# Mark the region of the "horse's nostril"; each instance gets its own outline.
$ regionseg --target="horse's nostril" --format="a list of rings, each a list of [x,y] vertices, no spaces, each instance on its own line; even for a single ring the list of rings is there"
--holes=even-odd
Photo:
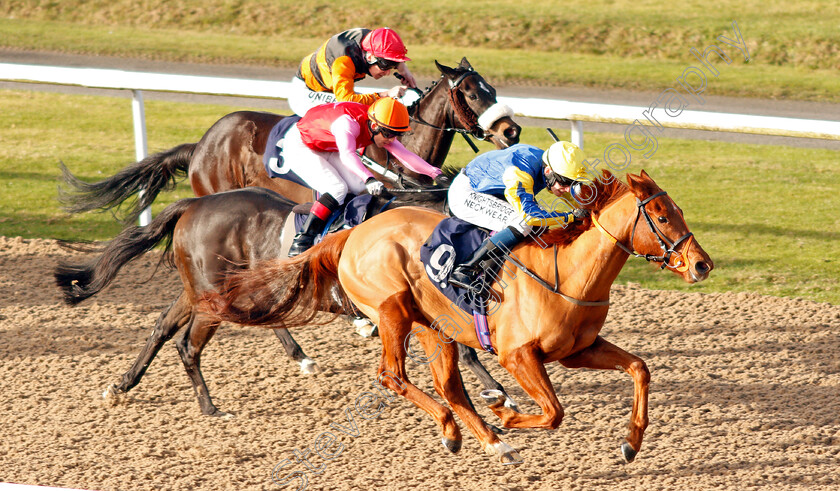
[[[711,269],[707,263],[703,261],[702,261],[695,263],[695,269],[698,274],[702,275],[708,273]]]

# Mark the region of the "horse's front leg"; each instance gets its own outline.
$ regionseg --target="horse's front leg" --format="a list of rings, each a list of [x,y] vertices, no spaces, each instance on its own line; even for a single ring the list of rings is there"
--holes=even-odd
[[[502,421],[504,426],[508,428],[543,428],[556,429],[562,421],[564,415],[564,411],[557,398],[541,358],[537,353],[535,348],[526,345],[508,352],[499,354],[499,363],[509,371],[516,379],[522,388],[532,397],[542,410],[542,414],[534,415],[517,412],[505,406],[505,397],[500,391],[484,391],[481,396],[487,401],[490,408]]]
[[[611,370],[622,369],[634,378],[634,398],[627,440],[621,447],[623,455],[627,462],[632,462],[640,449],[645,429],[648,425],[648,401],[650,374],[649,370],[644,361],[638,357],[627,352],[598,336],[593,344],[575,355],[559,360],[561,364],[569,368],[585,368]]]

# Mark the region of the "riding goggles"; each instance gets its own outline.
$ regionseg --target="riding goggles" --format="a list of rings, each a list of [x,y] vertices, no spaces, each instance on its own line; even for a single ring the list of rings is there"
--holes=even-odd
[[[398,66],[400,62],[398,61],[381,58],[377,58],[373,64],[377,65],[380,70],[385,71],[394,69]]]
[[[381,126],[379,126],[378,131],[378,133],[382,135],[385,138],[394,138],[404,134],[404,132],[400,132],[388,129]]]
[[[554,172],[550,172],[546,177],[546,182],[549,187],[552,187],[555,183],[559,183],[562,186],[572,186],[576,181],[561,175]]]

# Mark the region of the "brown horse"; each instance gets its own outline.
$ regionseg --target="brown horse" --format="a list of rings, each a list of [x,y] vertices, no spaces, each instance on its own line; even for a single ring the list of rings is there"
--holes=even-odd
[[[312,201],[312,190],[284,179],[270,178],[263,165],[263,154],[270,131],[284,116],[263,112],[239,111],[224,116],[207,131],[198,143],[182,144],[129,165],[113,176],[95,183],[87,183],[78,179],[62,164],[63,179],[71,191],[61,190],[59,198],[70,213],[118,208],[125,201],[143,191],[126,210],[123,220],[132,223],[161,191],[172,187],[188,172],[191,186],[196,196],[253,186],[271,189],[296,203]],[[500,149],[519,142],[520,128],[508,115],[497,119],[485,131],[476,123],[487,110],[498,106],[495,91],[464,57],[458,67],[450,68],[435,62],[442,77],[423,93],[419,100],[410,106],[412,133],[399,139],[411,150],[436,167],[441,167],[448,152],[455,132],[462,132],[493,143]],[[410,171],[394,167],[388,158],[387,152],[369,149],[371,156],[383,166],[410,175]],[[428,194],[429,201],[442,205],[443,193]]]
[[[498,354],[498,361],[539,405],[541,414],[522,414],[504,406],[504,397],[494,393],[481,394],[507,428],[557,428],[565,415],[543,364],[556,361],[569,368],[623,370],[634,379],[634,397],[628,435],[621,447],[625,460],[632,461],[640,449],[647,422],[649,371],[644,361],[598,336],[607,316],[610,288],[631,253],[643,257],[675,272],[688,282],[703,281],[714,267],[711,259],[692,236],[677,206],[643,170],[641,175],[628,175],[628,186],[606,173],[594,186],[590,220],[542,236],[540,240],[555,247],[544,248],[532,242],[515,247],[510,256],[533,274],[519,274],[493,286],[498,302],[488,320],[492,344]],[[339,281],[350,300],[379,326],[383,349],[379,370],[382,383],[430,414],[442,429],[444,445],[453,452],[459,450],[462,436],[451,411],[409,382],[404,364],[411,336],[417,336],[431,362],[435,388],[486,449],[507,464],[521,461],[516,451],[498,438],[467,401],[457,367],[457,352],[452,340],[478,348],[479,340],[462,313],[451,312],[449,301],[431,284],[420,261],[420,247],[443,216],[423,208],[400,208],[383,213],[349,231],[338,233],[293,261],[272,261],[228,278],[225,295],[208,294],[206,309],[220,318],[246,324],[261,324],[286,321],[288,326],[307,322],[314,314],[314,308],[332,301],[328,286]],[[301,284],[299,289],[285,289],[291,281]],[[544,278],[556,279],[553,288]]]
[[[199,368],[202,349],[219,325],[219,321],[196,310],[196,302],[206,293],[214,290],[228,272],[245,268],[262,261],[287,256],[278,238],[294,204],[270,190],[252,187],[195,198],[183,199],[167,207],[146,227],[129,226],[104,246],[64,244],[76,249],[101,252],[99,256],[87,263],[58,265],[55,272],[56,281],[65,294],[66,303],[74,305],[96,294],[108,285],[123,266],[161,243],[166,244],[166,252],[162,258],[177,267],[184,287],[173,303],[163,311],[150,337],[131,369],[123,375],[122,380],[106,389],[105,397],[115,396],[136,386],[161,347],[181,329],[186,328],[176,346],[194,385],[202,412],[207,415],[227,416],[213,405]],[[305,372],[317,371],[317,367],[294,341],[282,321],[274,324],[274,332],[283,343],[288,355],[300,363]],[[464,360],[487,388],[503,391],[502,386],[492,378],[478,361],[474,350],[464,351]],[[324,310],[337,310],[331,305],[325,305]],[[295,291],[295,282],[285,286]],[[341,292],[337,290],[334,297],[341,298]]]

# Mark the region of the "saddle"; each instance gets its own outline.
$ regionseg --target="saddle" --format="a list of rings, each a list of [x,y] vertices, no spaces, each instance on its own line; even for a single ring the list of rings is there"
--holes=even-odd
[[[465,261],[484,241],[490,235],[490,231],[456,217],[451,217],[440,222],[421,248],[420,255],[427,275],[434,285],[446,296],[467,313],[477,312],[486,313],[488,302],[491,298],[490,287],[496,279],[504,261],[496,257],[492,256],[481,263],[482,274],[479,278],[484,288],[479,288],[480,294],[452,285],[447,281],[455,266]]]

